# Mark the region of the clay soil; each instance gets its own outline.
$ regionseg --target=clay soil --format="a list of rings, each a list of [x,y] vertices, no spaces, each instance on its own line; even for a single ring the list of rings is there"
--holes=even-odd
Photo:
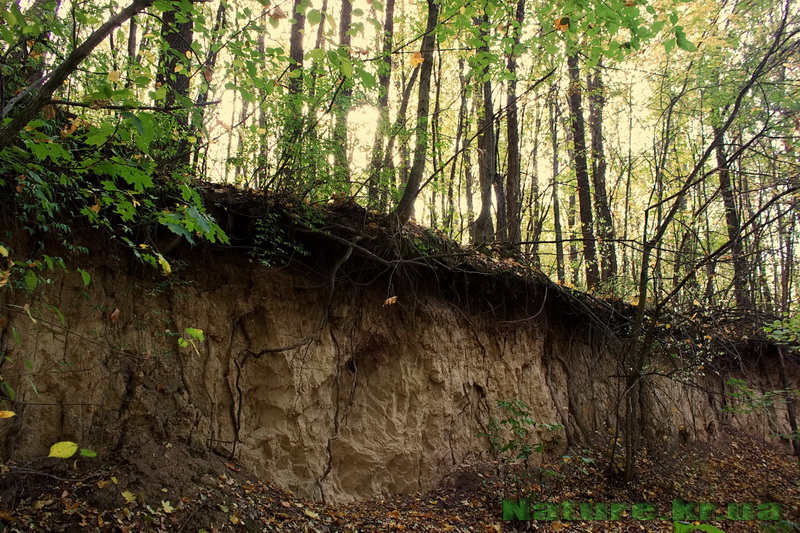
[[[68,461],[49,459],[24,465],[5,464],[0,478],[2,501],[0,519],[6,531],[276,531],[341,532],[350,531],[539,531],[590,532],[674,531],[673,521],[661,520],[638,521],[625,511],[620,521],[503,521],[501,500],[525,498],[532,502],[653,502],[661,516],[670,516],[673,499],[711,503],[724,510],[728,503],[780,503],[783,520],[774,522],[696,521],[730,532],[771,531],[797,531],[800,514],[800,479],[797,460],[780,446],[732,437],[715,450],[684,448],[671,454],[642,452],[635,481],[627,485],[606,472],[606,460],[599,452],[578,451],[542,460],[536,465],[510,467],[494,461],[475,461],[445,479],[438,490],[422,494],[386,495],[347,504],[330,504],[303,499],[272,487],[267,479],[255,480],[241,466],[216,455],[191,453],[187,447],[152,444],[128,455],[137,458],[117,465],[101,458]]]

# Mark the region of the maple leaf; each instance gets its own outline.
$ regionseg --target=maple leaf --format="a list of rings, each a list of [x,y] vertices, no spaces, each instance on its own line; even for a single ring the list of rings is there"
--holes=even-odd
[[[558,30],[564,32],[568,30],[571,21],[569,17],[561,17],[554,22],[554,27]]]
[[[424,58],[422,56],[421,52],[414,52],[414,53],[411,58],[410,62],[412,67],[415,67],[419,65],[424,62]]]

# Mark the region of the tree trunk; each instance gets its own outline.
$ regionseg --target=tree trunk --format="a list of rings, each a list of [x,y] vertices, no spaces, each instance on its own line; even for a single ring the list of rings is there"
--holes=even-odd
[[[189,69],[184,66],[187,56],[187,52],[191,53],[193,38],[193,19],[189,14],[179,12],[177,8],[163,12],[162,21],[161,36],[167,48],[162,50],[159,65],[159,69],[155,81],[167,87],[166,96],[162,105],[169,106],[175,105],[177,97],[186,97],[189,92],[189,79],[188,75]],[[179,117],[179,122],[185,122],[187,117]]]
[[[748,267],[744,255],[739,216],[735,200],[735,193],[730,177],[730,170],[725,151],[722,133],[717,126],[713,126],[714,137],[719,140],[715,148],[717,168],[719,174],[720,192],[724,206],[728,237],[731,242],[731,254],[734,272],[733,284],[735,300],[738,308],[744,310],[753,310],[753,303],[748,286]]]
[[[479,176],[481,199],[481,211],[475,223],[472,242],[476,244],[494,239],[494,234],[491,210],[492,206],[492,186],[497,170],[495,154],[496,150],[496,141],[494,136],[493,119],[493,105],[491,81],[486,77],[489,73],[489,67],[487,63],[482,72],[482,79],[484,80],[481,84],[483,106],[481,120],[479,125],[480,133],[478,137],[478,154]],[[488,15],[484,14],[481,24],[481,35],[485,37],[489,22]],[[488,54],[488,45],[484,44],[479,50]]]
[[[335,122],[333,135],[334,175],[337,187],[349,188],[350,178],[349,159],[347,151],[347,116],[351,108],[352,85],[352,78],[343,77],[341,90],[337,96],[334,108]],[[349,33],[352,22],[352,5],[351,0],[342,0],[341,5],[339,32],[339,46],[345,53],[347,60],[351,57],[351,37]]]
[[[575,169],[576,175],[584,259],[585,263],[586,286],[589,290],[597,286],[599,279],[593,223],[590,186],[587,162],[587,153],[585,141],[585,124],[583,115],[581,81],[577,55],[573,54],[568,57],[568,66],[570,82],[569,95],[569,102],[571,114],[570,122],[573,140]]]
[[[384,141],[389,133],[389,95],[391,84],[392,63],[391,56],[394,34],[394,12],[395,0],[387,0],[385,7],[385,15],[382,58],[378,66],[379,97],[378,101],[379,115],[368,173],[368,205],[372,208],[378,208],[382,211],[386,206],[380,202],[381,179],[384,169],[382,163],[384,159]],[[384,182],[383,187],[387,186]]]
[[[589,126],[591,133],[592,182],[594,189],[594,203],[597,215],[597,231],[600,242],[601,271],[600,276],[601,281],[606,282],[615,276],[617,272],[616,250],[614,241],[615,237],[612,217],[606,191],[606,162],[604,150],[603,129],[603,112],[605,100],[604,87],[601,75],[600,65],[588,79],[589,103]]]
[[[508,55],[507,67],[511,77],[508,84],[507,103],[507,143],[508,165],[506,183],[506,206],[507,238],[510,243],[515,244],[520,241],[521,210],[520,203],[520,188],[521,176],[519,123],[517,101],[517,81],[516,77],[517,67],[517,50],[520,44],[520,36],[525,10],[525,0],[517,0],[515,19],[520,25],[512,29],[513,35],[513,48]]]
[[[414,157],[407,184],[395,212],[398,221],[401,225],[407,223],[414,211],[414,203],[418,195],[425,166],[428,144],[428,135],[431,77],[432,73],[435,36],[434,32],[438,19],[439,10],[437,0],[427,0],[428,8],[428,14],[425,33],[423,37],[420,51],[423,61],[420,67],[418,104],[417,109],[416,136]]]
[[[553,85],[548,99],[548,103],[550,124],[550,132],[552,151],[552,189],[554,229],[556,252],[557,280],[562,285],[566,283],[565,262],[564,254],[563,235],[561,223],[560,204],[558,190],[559,158],[558,155],[558,125],[560,117],[557,94],[557,85]]]

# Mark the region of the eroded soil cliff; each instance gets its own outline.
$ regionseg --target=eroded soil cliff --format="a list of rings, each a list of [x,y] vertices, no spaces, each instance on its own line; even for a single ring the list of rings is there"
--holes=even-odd
[[[519,263],[507,272],[479,271],[473,263],[443,264],[419,260],[373,261],[342,237],[327,239],[310,232],[310,258],[267,266],[246,249],[179,246],[170,252],[173,274],[164,277],[134,260],[124,248],[106,244],[95,234],[83,238],[90,251],[80,262],[91,277],[89,285],[75,269],[46,271],[35,291],[7,286],[0,294],[3,378],[14,392],[5,401],[18,415],[1,423],[0,448],[5,463],[41,465],[51,443],[67,439],[98,452],[97,461],[136,463],[144,454],[184,471],[185,478],[198,482],[203,476],[201,461],[193,468],[192,456],[214,451],[273,484],[317,501],[334,502],[432,489],[465,462],[495,458],[486,437],[492,417],[500,417],[497,400],[521,399],[537,422],[564,424],[564,430],[542,430],[535,440],[544,444],[543,457],[554,457],[571,447],[609,446],[622,438],[618,418],[625,379],[623,366],[625,306],[576,297],[540,276],[519,277]],[[724,413],[726,379],[744,376],[768,390],[780,388],[769,349],[756,347],[734,364],[680,367],[666,354],[657,355],[636,407],[642,442],[657,443],[665,450],[690,442],[723,442],[729,432],[741,432],[763,440],[785,428],[785,412],[776,407],[772,417]],[[166,487],[178,475],[165,466],[148,473]],[[191,335],[189,327],[204,331],[203,340]],[[14,249],[21,250],[29,243],[20,237]],[[497,258],[484,260],[501,264],[515,261]]]

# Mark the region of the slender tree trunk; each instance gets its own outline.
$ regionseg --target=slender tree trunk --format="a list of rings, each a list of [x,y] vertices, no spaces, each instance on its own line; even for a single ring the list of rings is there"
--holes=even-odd
[[[465,187],[465,196],[467,212],[466,216],[467,228],[469,232],[470,241],[474,242],[475,215],[474,200],[474,175],[470,148],[466,148],[463,153],[464,165]],[[476,116],[476,110],[477,104],[475,98],[472,98],[472,107],[471,111],[465,118],[464,132],[470,132],[470,117]],[[462,94],[466,94],[466,85],[470,80],[462,80],[464,84]]]
[[[581,228],[581,232],[583,240],[583,252],[585,264],[586,287],[590,289],[597,286],[599,279],[593,223],[590,186],[587,162],[587,152],[585,142],[585,124],[583,114],[581,80],[577,55],[573,54],[568,57],[568,66],[570,82],[569,95],[569,100],[571,115],[571,123],[574,151],[574,159],[578,193]]]
[[[337,185],[349,190],[350,177],[349,158],[347,148],[347,116],[350,110],[352,93],[352,80],[348,78],[342,78],[342,88],[337,97],[334,109],[335,122],[333,135],[334,171]],[[342,0],[339,30],[339,47],[344,50],[348,62],[351,55],[351,37],[349,32],[352,22],[352,0]]]
[[[161,35],[166,47],[161,54],[159,69],[156,77],[156,81],[167,87],[166,96],[163,102],[164,106],[173,106],[179,97],[186,97],[189,92],[189,84],[188,69],[183,65],[187,58],[187,52],[191,54],[193,38],[193,17],[173,9],[163,13]],[[187,117],[181,117],[180,121],[184,122]]]
[[[550,134],[552,150],[552,188],[554,229],[556,253],[557,279],[561,285],[566,284],[565,261],[564,254],[563,235],[561,223],[561,211],[558,187],[559,161],[558,125],[560,118],[560,114],[557,95],[558,90],[557,85],[553,85],[548,98],[548,102],[550,125]]]
[[[409,179],[395,213],[398,222],[403,225],[413,216],[414,204],[419,192],[425,166],[428,144],[428,134],[431,78],[433,63],[433,54],[435,39],[434,31],[438,21],[439,7],[436,0],[427,0],[428,8],[428,14],[425,33],[423,37],[420,51],[423,61],[420,67],[420,75],[416,130],[415,151]]]
[[[508,227],[507,234],[508,241],[513,244],[520,241],[521,210],[520,206],[521,194],[520,184],[521,178],[519,120],[517,102],[517,81],[516,77],[517,67],[517,50],[520,44],[520,36],[525,10],[525,0],[517,0],[515,19],[520,25],[513,29],[513,48],[508,55],[507,67],[511,77],[508,84],[507,103],[507,142],[508,166],[506,188],[506,201],[507,211],[506,218]]]
[[[612,217],[606,191],[606,169],[607,165],[604,151],[603,128],[603,113],[605,101],[604,88],[599,64],[593,74],[588,75],[589,108],[589,127],[591,134],[592,183],[594,188],[594,203],[597,215],[597,231],[600,242],[601,281],[608,282],[617,272],[616,250],[614,241],[615,237]]]
[[[304,79],[303,75],[304,63],[304,52],[303,39],[305,32],[304,0],[294,0],[292,16],[293,21],[290,32],[289,71],[288,94],[286,98],[286,109],[282,135],[279,140],[279,161],[277,174],[283,183],[291,184],[289,189],[295,192],[304,171],[302,163],[302,154],[304,119]]]
[[[715,152],[720,185],[720,192],[723,202],[729,239],[732,243],[731,252],[734,274],[733,282],[735,299],[738,308],[745,310],[753,310],[753,303],[748,286],[748,268],[744,253],[742,239],[740,232],[740,219],[735,200],[735,192],[731,182],[729,165],[721,132],[718,127],[713,126],[714,137],[720,139],[715,148]]]
[[[488,78],[489,68],[488,63],[484,68],[482,74],[483,80],[481,84],[483,104],[480,126],[480,133],[478,137],[478,156],[481,202],[481,211],[475,223],[475,229],[472,243],[479,243],[492,240],[494,236],[494,232],[492,220],[492,187],[497,169],[495,156],[496,152],[496,141],[494,136],[493,119],[493,106],[491,82]],[[488,15],[484,14],[481,25],[481,35],[485,37],[489,22]],[[483,45],[480,50],[488,54],[488,45]]]
[[[538,162],[542,116],[541,104],[537,100],[537,107],[533,132],[530,166],[531,166],[530,177],[530,188],[529,215],[530,237],[533,242],[529,248],[529,252],[531,255],[531,261],[534,266],[540,267],[540,248],[539,241],[541,237],[543,220],[541,214],[541,204],[538,169]]]
[[[206,107],[205,105],[208,101],[211,83],[212,82],[218,54],[217,50],[211,47],[205,60],[202,74],[203,78],[197,97],[195,101],[197,105],[192,111],[194,115],[191,121],[190,125],[191,133],[197,135],[197,124],[203,124]],[[217,35],[220,30],[226,26],[226,2],[220,2],[217,10],[215,24],[211,34]],[[200,147],[194,149],[194,156],[193,167],[196,168],[200,155]]]
[[[391,84],[392,62],[391,55],[394,36],[394,12],[395,0],[387,0],[385,7],[385,18],[383,32],[383,44],[382,59],[378,66],[379,97],[378,102],[379,113],[378,124],[368,172],[368,205],[373,208],[379,207],[382,212],[387,207],[380,202],[381,179],[384,172],[382,162],[384,158],[384,142],[389,133],[390,118],[389,113],[389,96]],[[385,183],[382,188],[387,188]]]

